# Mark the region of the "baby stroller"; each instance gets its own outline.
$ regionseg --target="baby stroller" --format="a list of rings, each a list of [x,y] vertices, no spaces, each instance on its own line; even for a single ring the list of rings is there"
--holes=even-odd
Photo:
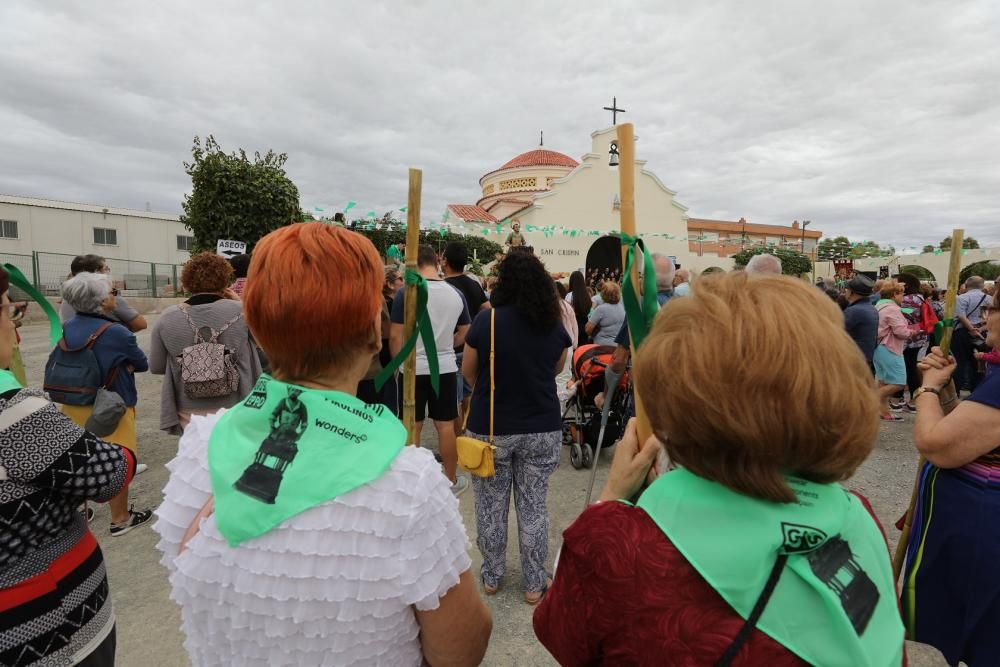
[[[594,400],[597,395],[605,391],[605,369],[611,364],[614,347],[590,344],[578,347],[574,352],[572,365],[573,379],[571,394],[565,403],[562,420],[563,424],[563,443],[571,447],[570,462],[575,469],[590,468],[594,460],[594,452],[601,434],[602,410],[597,407]],[[619,439],[623,431],[631,391],[628,372],[623,375],[612,399],[600,449],[608,449]]]

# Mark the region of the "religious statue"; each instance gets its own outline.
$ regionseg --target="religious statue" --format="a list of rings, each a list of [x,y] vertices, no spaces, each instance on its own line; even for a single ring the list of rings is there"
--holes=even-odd
[[[515,220],[512,224],[512,230],[508,235],[505,244],[509,250],[512,247],[519,247],[527,244],[523,235],[520,231],[520,223]]]
[[[238,490],[269,504],[274,504],[285,471],[294,459],[298,451],[297,442],[307,428],[308,418],[306,407],[300,399],[301,389],[289,387],[287,397],[280,402],[273,412],[270,419],[270,432],[260,446],[251,465],[247,467],[240,479],[235,482],[234,487]]]

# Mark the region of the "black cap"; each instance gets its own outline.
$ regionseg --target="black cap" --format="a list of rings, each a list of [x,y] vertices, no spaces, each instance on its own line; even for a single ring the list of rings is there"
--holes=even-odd
[[[865,296],[869,296],[873,293],[874,283],[871,279],[864,275],[859,273],[854,276],[847,284],[847,288],[856,295],[864,297]]]

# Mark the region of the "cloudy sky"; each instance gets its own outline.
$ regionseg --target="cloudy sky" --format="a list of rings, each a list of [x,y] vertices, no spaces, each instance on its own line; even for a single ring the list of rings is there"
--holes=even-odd
[[[2,0],[0,18],[0,193],[176,212],[191,184],[182,169],[194,135],[214,134],[224,148],[287,152],[287,170],[299,188],[303,207],[341,208],[348,199],[379,213],[404,205],[408,165],[424,169],[424,218],[438,219],[446,204],[476,201],[479,176],[536,144],[543,128],[546,147],[578,157],[590,149],[590,132],[611,125],[603,109],[615,94],[640,138],[637,151],[694,216],[785,224],[806,218],[825,233],[906,246],[938,241],[957,225],[981,240],[1000,245],[1000,2],[951,0],[901,0],[817,2],[655,1],[614,8],[607,1],[482,3],[431,1],[138,2]]]

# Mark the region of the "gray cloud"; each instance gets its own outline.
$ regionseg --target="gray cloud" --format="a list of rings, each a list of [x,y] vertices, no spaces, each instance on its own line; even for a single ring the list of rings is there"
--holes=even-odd
[[[338,208],[350,199],[379,214],[405,204],[407,165],[424,168],[424,219],[437,220],[447,203],[475,202],[479,176],[537,144],[538,130],[545,129],[546,146],[577,157],[590,149],[589,132],[610,125],[604,107],[615,94],[640,137],[638,152],[693,215],[785,224],[807,218],[828,235],[844,234],[907,247],[937,241],[958,225],[981,240],[1000,244],[999,160],[1000,143],[1000,8],[992,2],[906,1],[815,3],[649,2],[618,9],[605,3],[498,3],[419,2],[145,3],[6,0],[0,7],[0,192],[178,212],[189,182],[182,169],[193,135],[214,134],[226,148],[288,152],[287,169],[300,190],[304,207]]]

